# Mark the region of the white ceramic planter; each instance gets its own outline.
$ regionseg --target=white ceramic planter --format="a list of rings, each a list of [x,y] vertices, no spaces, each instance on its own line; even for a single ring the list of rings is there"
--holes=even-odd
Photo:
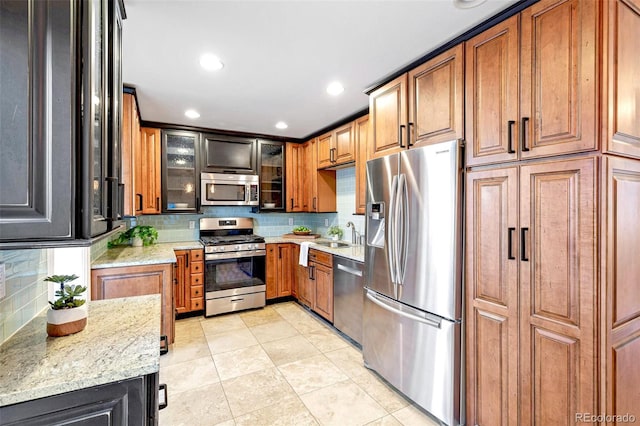
[[[86,303],[78,308],[68,309],[54,310],[50,308],[47,312],[47,332],[49,336],[58,337],[76,333],[82,330],[86,327],[88,315],[88,309]]]
[[[337,241],[338,241],[340,237],[337,235],[332,235],[332,240]]]
[[[135,247],[141,247],[143,246],[143,242],[142,238],[138,237],[133,237],[132,242],[132,246]]]

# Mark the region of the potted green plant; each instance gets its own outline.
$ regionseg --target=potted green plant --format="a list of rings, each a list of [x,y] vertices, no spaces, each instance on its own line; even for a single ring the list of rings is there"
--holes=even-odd
[[[56,283],[61,287],[54,293],[58,297],[54,302],[49,301],[50,308],[47,314],[47,335],[54,337],[58,337],[76,333],[82,330],[86,327],[88,314],[87,306],[84,299],[79,298],[86,290],[87,286],[68,284],[78,278],[75,274],[73,275],[54,275],[47,277],[44,281]]]
[[[339,227],[335,225],[329,228],[327,232],[327,235],[331,236],[333,240],[338,240],[342,238],[343,234],[343,230]]]
[[[135,247],[146,246],[153,244],[157,241],[158,233],[156,229],[153,226],[137,225],[118,235],[118,237],[108,243],[108,247],[111,248],[122,245],[131,245]]]

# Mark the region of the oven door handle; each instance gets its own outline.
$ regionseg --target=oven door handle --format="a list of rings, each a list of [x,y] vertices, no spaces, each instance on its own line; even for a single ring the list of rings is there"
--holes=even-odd
[[[235,259],[260,256],[266,256],[266,250],[262,249],[263,250],[252,250],[237,252],[215,253],[209,253],[205,255],[205,261],[210,260]]]

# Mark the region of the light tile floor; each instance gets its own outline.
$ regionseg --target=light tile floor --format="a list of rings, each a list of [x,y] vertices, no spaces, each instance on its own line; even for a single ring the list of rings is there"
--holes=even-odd
[[[331,328],[293,301],[268,306],[263,309],[209,318],[197,317],[176,321],[176,339],[169,353],[161,357],[160,381],[168,385],[168,407],[160,412],[160,426],[199,425],[385,425],[437,425],[435,422],[364,367],[361,352]]]

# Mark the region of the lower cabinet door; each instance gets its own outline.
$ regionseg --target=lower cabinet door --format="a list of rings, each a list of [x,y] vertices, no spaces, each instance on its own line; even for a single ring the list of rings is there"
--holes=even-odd
[[[313,307],[313,310],[326,319],[331,322],[333,322],[333,269],[326,266],[318,264],[314,264],[313,276],[315,284],[315,299]]]
[[[96,426],[131,425],[156,425],[158,421],[157,389],[158,385],[157,373],[117,382],[65,393],[0,408],[0,417],[3,425],[29,426],[44,425],[85,425]]]

